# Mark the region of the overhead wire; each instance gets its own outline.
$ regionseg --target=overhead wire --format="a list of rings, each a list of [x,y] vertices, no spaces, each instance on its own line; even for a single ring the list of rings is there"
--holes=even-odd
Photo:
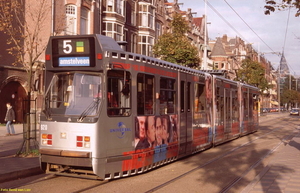
[[[235,12],[235,13],[245,24],[261,41],[262,42],[272,51],[271,53],[277,53],[256,33],[253,29],[239,14],[226,0],[223,1]],[[204,0],[205,2],[218,16],[230,27],[244,40],[247,42],[248,42],[238,31],[221,15],[208,1]],[[285,35],[283,49],[284,51],[286,40],[287,32],[289,20],[290,12],[290,8],[289,11],[288,17],[286,30]],[[276,55],[278,56],[282,55],[283,54]],[[290,65],[289,67],[291,68]]]
[[[283,46],[283,51],[282,54],[283,52],[284,54],[286,41],[287,37],[288,29],[290,17],[290,13],[291,7],[289,7],[288,16],[286,25],[285,36]],[[289,68],[293,70],[294,74],[295,73],[295,69],[294,71],[293,68],[288,64],[287,64]]]
[[[283,46],[283,50],[284,52],[286,40],[288,28],[290,15],[290,7],[289,10],[288,17],[287,21],[286,28],[284,41]]]
[[[276,52],[261,38],[253,29],[239,14],[226,0],[223,1],[234,11],[234,12],[244,23],[261,41],[273,52],[271,53],[278,53]],[[284,41],[282,54],[280,55],[283,55],[285,48],[286,41],[288,28],[290,15],[290,7],[289,10],[287,22],[286,28]],[[291,68],[292,70],[291,66],[288,65],[290,69]],[[236,31],[235,28],[234,30]]]
[[[251,27],[237,12],[226,0],[223,1],[235,12],[235,13],[244,23],[260,40],[273,52],[275,53],[275,51],[261,38]]]
[[[219,17],[229,26],[243,39],[247,42],[248,42],[234,27],[230,24],[231,23],[227,21],[222,15],[223,14],[220,14],[208,1],[206,2],[207,4]]]

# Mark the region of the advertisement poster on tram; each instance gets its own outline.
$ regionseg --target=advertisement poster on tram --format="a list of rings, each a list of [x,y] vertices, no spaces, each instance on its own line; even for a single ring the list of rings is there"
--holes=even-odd
[[[136,118],[135,141],[135,150],[151,148],[166,146],[167,146],[171,143],[177,142],[178,140],[178,132],[177,119],[177,115],[163,115],[159,116],[139,116]]]

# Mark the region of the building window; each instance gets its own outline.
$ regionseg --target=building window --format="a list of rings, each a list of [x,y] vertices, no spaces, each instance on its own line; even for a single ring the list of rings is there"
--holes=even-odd
[[[225,63],[222,63],[221,66],[222,69],[225,69]]]
[[[116,24],[116,39],[114,40],[118,41],[122,41],[123,39],[123,27],[120,25]]]
[[[68,35],[73,35],[77,34],[76,31],[77,27],[76,23],[77,25],[77,7],[74,5],[66,5],[66,11],[65,9],[66,17],[66,25],[65,34]]]
[[[116,0],[116,12],[121,15],[123,15],[123,0]]]
[[[219,69],[219,63],[215,62],[217,63],[214,63],[214,69]]]
[[[131,24],[134,26],[136,26],[136,9],[135,11],[136,6],[136,2],[133,2],[134,5],[133,6],[131,13]]]
[[[115,23],[106,23],[106,28],[105,26],[104,33],[105,35],[114,39],[117,41],[123,41],[123,34],[124,34],[123,30],[123,26]]]
[[[108,0],[107,3],[107,11],[110,12],[115,12],[121,15],[124,15],[124,0]]]
[[[156,24],[156,38],[157,38],[162,35],[162,24],[158,22]]]
[[[154,29],[154,18],[155,10],[152,6],[145,4],[141,4],[143,5],[140,5],[139,15],[140,19],[140,26],[143,27],[147,27],[153,29]]]
[[[149,6],[149,12],[148,16],[149,20],[147,21],[149,21],[148,26],[149,28],[154,29],[154,19],[155,9],[151,6]]]
[[[131,34],[131,50],[130,51],[134,53],[136,53],[136,44],[137,40],[135,39],[137,39],[137,35],[135,34]]]
[[[113,38],[114,38],[113,35],[113,23],[106,23],[106,28],[105,32],[106,36]]]
[[[107,3],[107,11],[112,12],[113,12],[113,8],[114,0],[108,0]]]
[[[139,45],[140,43],[140,48],[141,52],[140,52],[142,55],[153,56],[152,49],[154,42],[154,38],[150,36],[140,36],[140,40]]]
[[[148,55],[152,57],[153,56],[153,52],[154,38],[150,37],[149,37],[148,41],[149,39],[148,50]]]
[[[82,34],[89,34],[89,10],[86,8],[82,7],[81,10],[81,14],[80,33]]]
[[[147,27],[148,23],[147,12],[147,5],[141,5],[141,8],[139,14],[141,19],[139,20],[141,21],[140,25],[143,27]]]

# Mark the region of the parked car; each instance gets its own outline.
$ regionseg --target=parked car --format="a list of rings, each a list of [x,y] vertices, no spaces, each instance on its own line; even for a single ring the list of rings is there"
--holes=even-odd
[[[268,109],[266,108],[261,108],[261,113],[267,113],[268,111]]]
[[[270,112],[278,112],[278,108],[270,108]]]
[[[294,108],[290,111],[290,115],[299,115],[299,109],[295,108]]]

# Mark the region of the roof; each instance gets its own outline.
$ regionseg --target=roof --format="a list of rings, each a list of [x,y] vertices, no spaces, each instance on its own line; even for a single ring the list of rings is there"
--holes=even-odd
[[[227,56],[227,55],[223,45],[222,42],[221,38],[217,38],[217,40],[213,48],[211,53],[211,57],[224,56],[228,57]]]
[[[201,27],[202,21],[203,21],[203,17],[196,17],[198,18],[193,18],[193,22],[196,26]]]

